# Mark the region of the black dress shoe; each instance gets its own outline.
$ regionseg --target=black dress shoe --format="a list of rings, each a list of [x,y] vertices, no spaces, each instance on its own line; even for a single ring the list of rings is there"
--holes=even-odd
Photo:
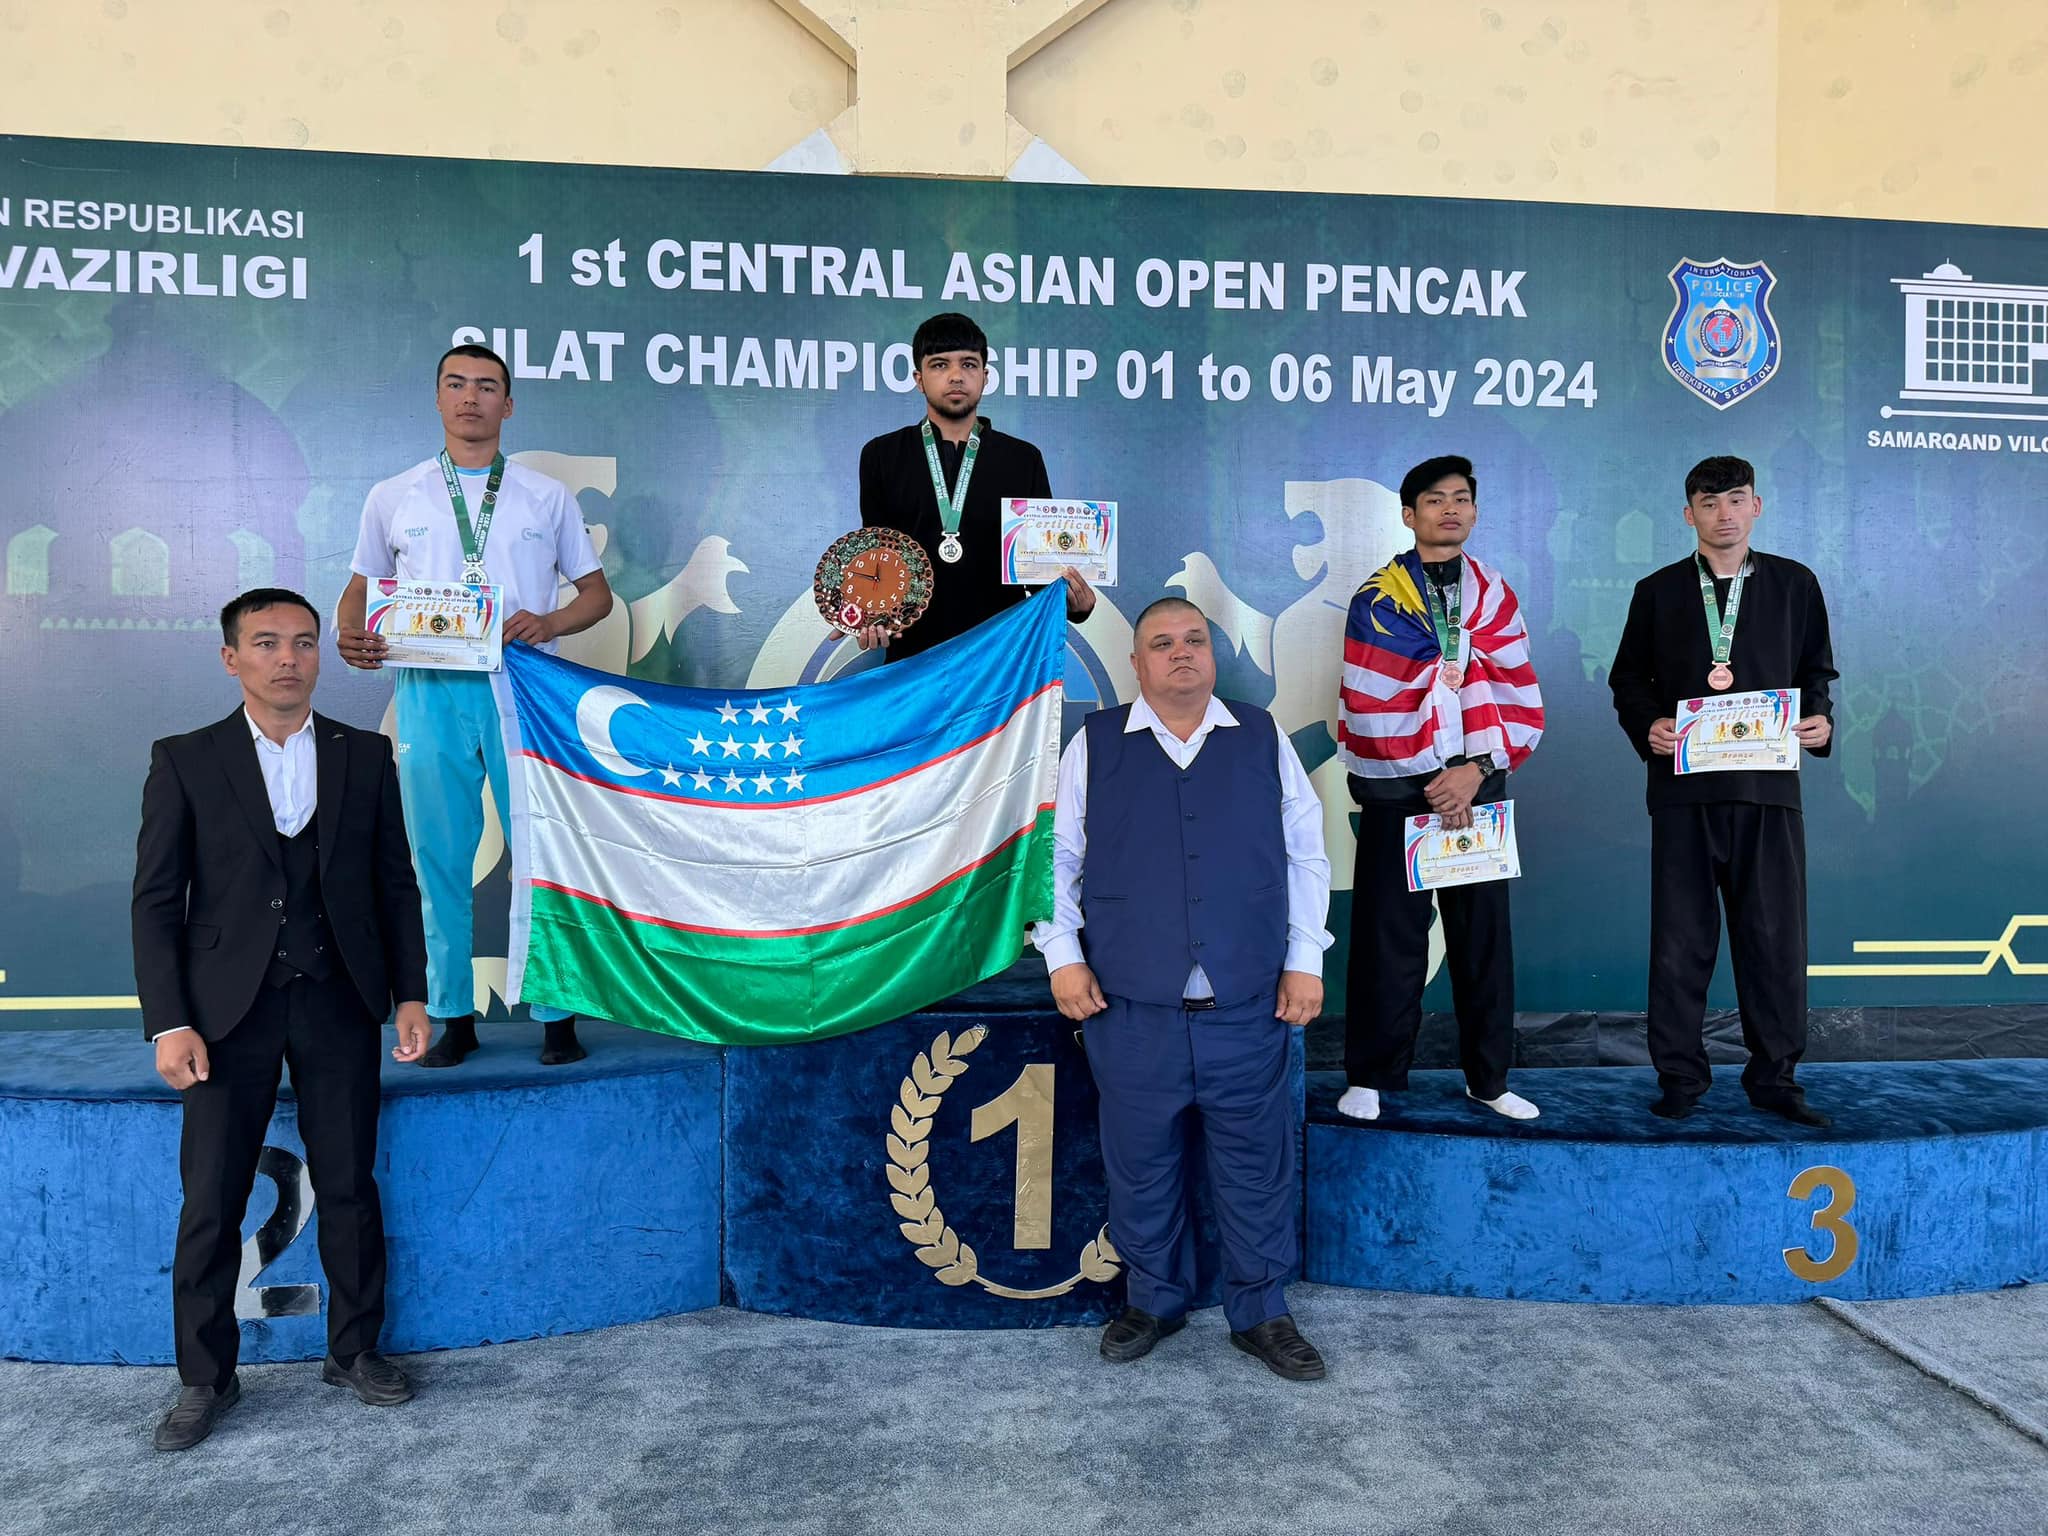
[[[439,1021],[442,1033],[421,1059],[419,1065],[429,1068],[443,1068],[458,1066],[479,1047],[473,1016],[466,1015],[460,1018]]]
[[[156,1426],[153,1436],[153,1448],[163,1453],[187,1450],[207,1439],[223,1415],[239,1401],[241,1396],[238,1377],[231,1376],[226,1388],[218,1389],[211,1386],[184,1386],[176,1403]]]
[[[563,1065],[586,1059],[588,1053],[577,1038],[575,1020],[572,1016],[565,1020],[545,1022],[544,1027],[544,1044],[538,1060],[544,1065]]]
[[[1100,1353],[1104,1359],[1118,1363],[1133,1361],[1149,1353],[1163,1338],[1179,1331],[1186,1325],[1185,1315],[1165,1320],[1132,1305],[1127,1307],[1105,1327],[1100,1344]]]
[[[1248,1331],[1230,1333],[1233,1346],[1260,1358],[1274,1373],[1290,1380],[1307,1381],[1323,1379],[1327,1373],[1325,1363],[1316,1348],[1300,1334],[1291,1316],[1283,1315],[1258,1324]]]
[[[373,1406],[390,1406],[406,1402],[414,1396],[414,1390],[405,1375],[393,1364],[374,1351],[364,1351],[344,1370],[331,1355],[323,1363],[322,1380],[325,1384],[349,1386],[363,1403]]]
[[[1828,1128],[1833,1124],[1830,1116],[1807,1105],[1803,1092],[1789,1092],[1754,1094],[1750,1096],[1753,1107],[1768,1113],[1776,1114],[1794,1123],[1817,1128]]]
[[[1649,1106],[1653,1114],[1666,1119],[1677,1120],[1686,1118],[1693,1114],[1698,1104],[1698,1096],[1685,1094],[1666,1089],[1660,1098]]]

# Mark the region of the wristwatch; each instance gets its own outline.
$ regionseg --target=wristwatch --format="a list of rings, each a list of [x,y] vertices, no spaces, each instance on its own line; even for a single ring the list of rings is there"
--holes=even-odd
[[[1466,759],[1469,765],[1477,767],[1482,772],[1482,778],[1490,776],[1495,770],[1495,764],[1490,754],[1483,753]]]

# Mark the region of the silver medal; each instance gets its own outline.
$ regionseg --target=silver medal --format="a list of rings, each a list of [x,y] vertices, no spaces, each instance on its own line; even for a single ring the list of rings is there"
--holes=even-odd
[[[956,534],[949,532],[943,537],[938,552],[941,560],[949,564],[958,563],[964,554],[962,543]]]

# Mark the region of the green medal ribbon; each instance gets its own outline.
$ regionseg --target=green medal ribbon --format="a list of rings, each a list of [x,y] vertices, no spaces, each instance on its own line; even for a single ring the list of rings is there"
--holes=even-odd
[[[1713,573],[1703,558],[1695,557],[1702,595],[1707,629],[1715,667],[1725,667],[1729,664],[1748,565],[1748,558],[1732,579],[1725,614],[1720,613]]]
[[[1458,578],[1442,588],[1424,572],[1424,586],[1427,592],[1431,616],[1444,663],[1454,665],[1461,664],[1464,637],[1461,627],[1462,605],[1462,566]]]
[[[981,427],[979,418],[969,435],[956,488],[952,493],[948,492],[936,444],[936,437],[928,418],[921,426],[921,434],[944,534],[940,550],[941,558],[949,563],[957,562],[961,556],[962,548],[958,532],[970,482],[978,455]]]
[[[506,461],[502,453],[494,455],[487,480],[480,513],[473,526],[455,466],[445,448],[439,457],[451,504],[451,509],[461,537],[464,553],[463,581],[467,583],[484,583],[488,580],[483,561],[484,551],[493,519]]]

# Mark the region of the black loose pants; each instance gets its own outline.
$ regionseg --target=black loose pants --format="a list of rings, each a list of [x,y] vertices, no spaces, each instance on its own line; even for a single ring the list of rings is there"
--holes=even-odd
[[[376,1346],[383,1325],[386,1255],[380,1199],[374,1176],[380,1092],[381,1029],[339,967],[327,980],[301,976],[282,986],[262,986],[248,1014],[221,1040],[208,1043],[210,1076],[184,1091],[181,1166],[184,1197],[172,1274],[177,1363],[184,1384],[223,1386],[237,1366],[239,1339],[235,1302],[241,1272],[241,1228],[285,1063],[289,1062],[317,1214],[319,1250],[326,1283],[330,1353],[344,1359]]]
[[[1795,1069],[1807,1045],[1807,914],[1803,814],[1792,807],[1729,802],[1665,807],[1652,812],[1651,950],[1648,997],[1648,1049],[1662,1088],[1696,1098],[1712,1081],[1703,1035],[1708,988],[1719,950],[1721,912],[1725,907],[1743,1038],[1750,1057],[1741,1079],[1752,1097],[1793,1091]]]
[[[1346,1004],[1346,1072],[1349,1085],[1396,1091],[1406,1088],[1422,1017],[1422,996],[1427,979],[1432,893],[1406,889],[1405,832],[1409,812],[1368,804],[1359,809]],[[1470,1092],[1489,1101],[1505,1092],[1513,1054],[1514,977],[1508,881],[1493,881],[1436,891],[1459,1031],[1461,1063]]]

